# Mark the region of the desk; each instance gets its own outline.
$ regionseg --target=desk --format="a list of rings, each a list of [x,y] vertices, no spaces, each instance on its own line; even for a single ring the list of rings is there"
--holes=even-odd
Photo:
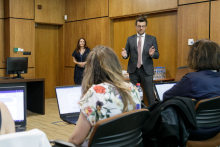
[[[154,83],[159,82],[163,82],[174,81],[174,78],[165,78],[163,79],[153,80]],[[130,81],[129,78],[130,77],[124,77],[125,82],[126,81]]]
[[[165,78],[163,79],[153,80],[154,83],[161,82],[175,81],[174,80],[174,78]]]
[[[26,93],[27,105],[27,109],[33,112],[45,115],[45,80],[44,78],[26,78],[24,79],[0,79],[0,87],[17,86],[25,86],[26,88]]]

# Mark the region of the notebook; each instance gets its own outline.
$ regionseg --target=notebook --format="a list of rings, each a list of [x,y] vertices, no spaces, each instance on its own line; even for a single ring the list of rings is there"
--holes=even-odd
[[[173,87],[176,83],[177,82],[164,82],[160,83],[154,83],[154,91],[157,99],[161,101],[163,101],[163,96],[164,92],[165,92]]]
[[[80,113],[80,109],[78,103],[79,99],[80,101],[81,93],[81,85],[75,85],[73,86],[63,86],[55,87],[56,94],[58,107],[59,111],[60,118],[64,121],[67,121],[65,122],[76,124],[77,121]]]
[[[16,132],[26,131],[26,90],[25,86],[16,86],[14,87],[0,87],[0,101],[4,103],[7,107],[8,108],[10,113],[11,113],[12,119],[14,120],[15,124],[15,128]]]

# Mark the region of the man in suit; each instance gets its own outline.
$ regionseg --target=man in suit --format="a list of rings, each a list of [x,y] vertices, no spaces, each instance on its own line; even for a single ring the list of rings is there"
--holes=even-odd
[[[153,63],[152,57],[154,59],[158,59],[159,57],[158,47],[157,44],[156,37],[145,34],[145,32],[147,25],[147,21],[144,17],[140,17],[136,20],[135,25],[137,33],[138,34],[128,37],[125,49],[123,47],[122,50],[123,50],[121,53],[123,58],[126,59],[130,56],[128,64],[127,72],[129,73],[130,82],[136,85],[136,83],[140,83],[143,84],[144,91],[147,98],[148,102],[149,105],[155,103],[155,98],[153,90],[153,76],[154,72]]]

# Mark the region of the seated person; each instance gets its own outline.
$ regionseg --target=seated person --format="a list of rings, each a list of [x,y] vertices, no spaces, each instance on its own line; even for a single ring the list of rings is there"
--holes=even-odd
[[[197,101],[205,99],[207,99],[215,97],[220,96],[220,72],[218,72],[220,68],[220,48],[218,44],[214,42],[207,39],[203,39],[195,42],[191,47],[189,51],[188,58],[188,67],[197,72],[192,72],[187,74],[175,85],[169,90],[164,93],[163,98],[164,100],[169,98],[171,97],[180,96],[192,98],[196,99]],[[220,132],[220,127],[216,127],[218,128],[198,128],[200,129],[194,131],[190,131],[190,134],[189,139],[192,140],[205,140],[213,137]]]
[[[112,49],[108,47],[101,46],[97,46],[93,49],[92,49],[86,60],[87,65],[84,72],[82,84],[82,95],[81,99],[78,103],[80,107],[81,111],[79,118],[74,130],[70,136],[69,141],[77,145],[87,146],[90,135],[92,131],[93,126],[99,121],[131,110],[140,109],[141,104],[141,100],[138,91],[136,87],[130,83],[126,83],[123,78],[122,73],[122,69],[118,59],[116,55]]]
[[[0,135],[11,133],[14,133],[15,131],[15,125],[11,115],[7,107],[4,103],[0,102]]]

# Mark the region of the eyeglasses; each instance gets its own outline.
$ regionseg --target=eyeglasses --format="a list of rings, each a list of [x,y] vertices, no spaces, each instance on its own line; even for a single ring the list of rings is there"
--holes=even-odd
[[[136,27],[141,28],[145,28],[147,26],[139,26],[139,25]]]

